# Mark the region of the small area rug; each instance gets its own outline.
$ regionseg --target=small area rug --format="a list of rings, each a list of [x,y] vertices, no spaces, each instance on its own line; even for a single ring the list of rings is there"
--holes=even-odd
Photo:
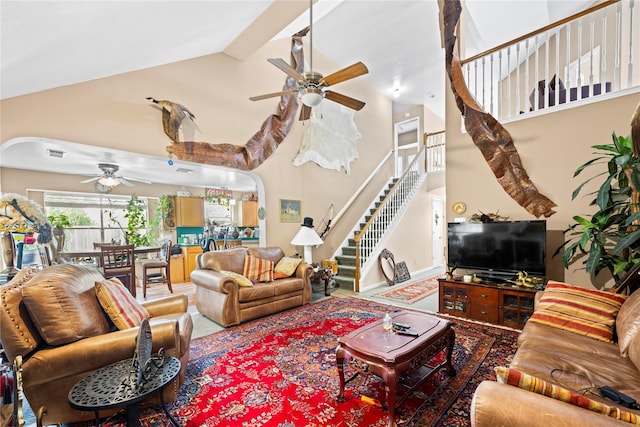
[[[374,298],[380,298],[403,303],[412,304],[438,292],[438,276],[427,278],[403,286],[397,284],[382,292],[373,295]]]
[[[381,401],[384,389],[381,381],[373,376],[360,376],[346,385],[345,402],[337,403],[335,398],[339,387],[335,358],[335,350],[338,338],[397,309],[388,305],[352,297],[344,298],[333,297],[221,331],[192,341],[191,360],[187,369],[187,379],[180,389],[178,400],[167,406],[180,425],[188,426],[297,427],[344,427],[387,426],[388,414],[378,407],[362,402],[360,398],[364,395]],[[514,331],[453,319],[456,337],[453,360],[458,374],[451,379],[443,370],[410,396],[397,410],[399,426],[469,426],[469,406],[473,392],[481,380],[494,379],[493,366],[508,364],[514,352],[518,333]],[[167,418],[145,408],[141,420],[142,426],[169,426]],[[123,419],[116,418],[105,425],[121,425]],[[345,366],[346,377],[353,373]]]

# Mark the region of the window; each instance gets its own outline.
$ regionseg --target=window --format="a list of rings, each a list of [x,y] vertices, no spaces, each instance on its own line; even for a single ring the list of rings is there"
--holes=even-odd
[[[125,243],[125,233],[128,222],[125,217],[126,209],[133,197],[128,196],[76,193],[63,193],[45,192],[44,197],[44,211],[47,216],[59,214],[65,214],[69,219],[72,226],[65,229],[65,240],[64,251],[80,251],[93,249],[93,244],[97,242],[111,242],[121,244]],[[138,197],[145,219],[149,218],[148,208],[149,198]],[[149,233],[148,228],[137,230],[144,234]]]

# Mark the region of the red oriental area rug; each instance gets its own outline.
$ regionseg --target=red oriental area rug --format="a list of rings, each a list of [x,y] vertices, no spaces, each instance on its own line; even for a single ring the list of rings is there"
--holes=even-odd
[[[438,276],[433,277],[402,286],[394,285],[391,290],[386,290],[372,296],[376,298],[382,298],[395,301],[412,304],[438,292]]]
[[[338,338],[398,308],[354,297],[332,298],[241,325],[192,341],[192,357],[187,370],[187,379],[180,389],[178,400],[167,406],[180,425],[195,427],[203,426],[282,427],[342,427],[387,426],[388,414],[380,408],[362,401],[361,396],[382,400],[384,385],[377,377],[361,375],[346,385],[344,403],[335,402],[339,386],[334,357]],[[478,383],[484,379],[494,379],[493,366],[508,364],[515,350],[517,332],[453,319],[456,338],[453,360],[458,374],[451,379],[443,370],[411,395],[397,410],[399,426],[470,426],[468,415],[471,397]],[[143,410],[142,426],[169,425],[168,420],[159,413]],[[345,366],[346,377],[353,373]]]

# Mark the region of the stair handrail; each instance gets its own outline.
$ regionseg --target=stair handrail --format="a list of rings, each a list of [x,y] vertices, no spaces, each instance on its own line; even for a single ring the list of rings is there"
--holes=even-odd
[[[403,184],[409,173],[414,170],[414,165],[418,164],[418,162],[422,162],[423,175],[426,175],[426,140],[423,141],[421,149],[400,177],[391,188],[389,191],[372,214],[361,230],[354,233],[354,238],[356,251],[355,258],[355,272],[354,276],[355,280],[355,289],[357,293],[359,290],[359,285],[361,269],[360,242],[361,236],[365,234],[380,214],[392,197],[395,197],[395,193]]]
[[[343,206],[337,214],[332,218],[330,218],[331,222],[330,227],[323,235],[322,238],[325,239],[332,231],[337,223],[346,212],[350,209],[357,198],[363,193],[366,188],[391,156],[393,154],[393,150],[390,150],[374,169],[371,173],[363,182],[350,198]]]

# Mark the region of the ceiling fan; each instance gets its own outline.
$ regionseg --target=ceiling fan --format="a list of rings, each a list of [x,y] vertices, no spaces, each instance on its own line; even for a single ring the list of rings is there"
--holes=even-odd
[[[96,182],[96,189],[100,192],[109,192],[116,186],[120,184],[128,186],[135,186],[131,181],[141,182],[142,183],[151,184],[151,181],[141,179],[117,176],[116,174],[119,169],[119,166],[105,163],[100,163],[97,167],[103,172],[80,182],[83,183]]]
[[[321,74],[313,70],[313,0],[310,0],[310,52],[309,56],[310,70],[301,74],[281,58],[269,58],[268,61],[291,77],[295,78],[298,86],[293,89],[251,97],[250,100],[255,101],[297,92],[303,104],[299,120],[306,120],[310,118],[312,107],[317,106],[324,98],[343,105],[354,110],[358,111],[364,107],[365,103],[361,101],[325,88],[368,73],[368,69],[361,61],[350,66],[333,73],[325,77]]]

